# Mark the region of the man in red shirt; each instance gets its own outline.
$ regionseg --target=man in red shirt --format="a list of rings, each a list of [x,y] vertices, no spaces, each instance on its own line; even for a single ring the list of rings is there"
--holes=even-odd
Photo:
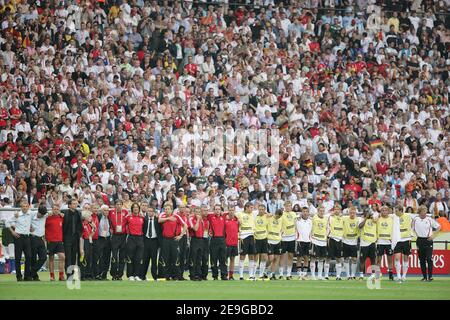
[[[162,272],[166,279],[167,280],[185,280],[179,277],[180,273],[179,269],[178,252],[179,248],[177,244],[186,232],[186,225],[178,214],[173,213],[173,209],[171,203],[166,203],[164,207],[164,212],[159,215],[158,222],[162,224],[162,237],[163,235],[161,250],[161,254],[160,258],[163,271]],[[179,226],[183,226],[180,229]]]
[[[115,209],[111,210],[109,214],[109,220],[111,228],[112,233],[111,238],[111,248],[112,252],[111,263],[111,269],[110,271],[113,281],[118,280],[122,280],[122,278],[124,271],[126,252],[126,216],[128,215],[128,211],[122,208],[123,204],[122,200],[117,200]]]
[[[127,215],[125,219],[126,221],[126,226],[128,235],[126,239],[127,261],[127,276],[130,281],[141,281],[140,275],[142,267],[143,257],[144,244],[143,239],[143,230],[144,218],[141,213],[140,207],[137,203],[133,203],[131,207],[131,214]]]
[[[208,239],[208,230],[209,224],[207,220],[202,218],[202,210],[198,207],[194,209],[194,214],[189,219],[189,229],[192,233],[191,237],[190,250],[190,279],[193,281],[200,281],[202,278],[202,262],[204,243],[204,239]]]
[[[191,56],[188,57],[188,62],[185,66],[184,68],[187,73],[188,74],[194,77],[196,77],[198,71],[198,67],[197,64],[193,63],[193,57]]]
[[[45,237],[47,241],[47,250],[49,258],[50,281],[55,281],[54,268],[54,254],[58,255],[58,260],[59,280],[64,282],[65,258],[63,240],[63,231],[62,233],[63,217],[64,216],[60,211],[59,204],[55,204],[52,209],[47,218],[45,226]]]
[[[210,224],[210,229],[212,236],[210,243],[210,252],[212,275],[214,280],[218,280],[218,269],[217,264],[219,263],[220,270],[221,274],[221,280],[227,280],[226,250],[225,233],[225,217],[223,216],[222,209],[220,205],[215,205],[213,213],[208,214],[208,220]]]
[[[96,231],[96,227],[92,220],[91,212],[86,210],[82,212],[82,220],[83,218],[82,226],[82,236],[80,242],[80,263],[81,281],[88,280],[93,280],[93,275],[92,271],[93,263],[93,236]]]
[[[227,251],[227,256],[229,260],[229,265],[228,280],[234,280],[233,276],[234,270],[235,258],[238,254],[238,238],[239,226],[237,217],[235,217],[235,211],[234,207],[229,207],[225,222],[225,231]]]
[[[180,277],[183,277],[184,272],[186,269],[188,265],[188,238],[187,234],[184,234],[182,238],[180,239],[178,243],[179,247],[179,257]],[[185,224],[187,226],[188,226],[188,222],[190,210],[185,206],[180,204],[179,208],[179,212],[178,214]],[[179,230],[177,230],[177,233],[181,233],[181,231],[182,225],[178,226]]]
[[[389,169],[389,165],[386,161],[386,160],[385,156],[381,156],[380,162],[376,163],[376,165],[377,173],[382,175],[386,175],[387,170]]]

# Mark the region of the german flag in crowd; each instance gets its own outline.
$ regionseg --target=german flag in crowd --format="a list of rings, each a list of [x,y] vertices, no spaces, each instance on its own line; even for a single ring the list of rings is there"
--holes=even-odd
[[[371,148],[375,148],[381,146],[385,145],[384,144],[382,140],[381,139],[377,139],[375,140],[374,140],[371,142],[370,143]]]

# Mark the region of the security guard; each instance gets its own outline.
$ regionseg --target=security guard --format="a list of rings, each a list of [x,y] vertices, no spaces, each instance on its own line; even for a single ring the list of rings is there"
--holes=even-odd
[[[336,260],[336,280],[341,280],[342,264],[342,239],[344,231],[343,228],[343,220],[341,208],[340,204],[335,204],[334,208],[331,211],[331,215],[328,219],[328,256],[325,263],[325,279],[328,279],[329,263],[330,260]]]
[[[279,209],[273,215],[269,215],[268,218],[267,228],[268,232],[267,238],[268,246],[268,259],[269,257],[271,271],[270,276],[270,280],[276,280],[275,274],[277,267],[279,267],[281,252],[281,241],[282,237],[281,234],[282,226],[282,222],[281,218],[283,214],[283,210]]]
[[[281,244],[282,248],[282,258],[283,262],[280,262],[280,279],[282,279],[284,274],[284,269],[286,269],[286,280],[290,280],[292,279],[291,275],[293,262],[293,257],[295,253],[296,229],[296,220],[297,216],[295,212],[292,211],[292,203],[289,201],[285,201],[285,209],[282,218],[282,240]]]
[[[360,280],[364,277],[366,263],[366,259],[369,258],[371,263],[371,266],[376,264],[376,253],[377,231],[377,218],[373,218],[373,212],[371,212],[369,208],[366,208],[363,213],[365,218],[360,222],[359,227],[361,231],[360,242]],[[372,270],[372,274],[374,274],[375,270]]]
[[[412,226],[412,218],[411,214],[403,211],[404,208],[401,206],[397,206],[396,209],[394,219],[398,219],[398,223],[400,228],[400,238],[397,243],[394,249],[395,263],[397,274],[397,281],[401,282],[406,280],[406,275],[408,270],[409,264],[409,256],[411,253]],[[401,254],[403,258],[401,263],[400,259]],[[401,273],[403,268],[403,274]]]
[[[33,216],[29,209],[28,200],[24,199],[20,201],[21,207],[21,211],[15,214],[11,219],[7,221],[6,225],[10,230],[14,238],[15,257],[16,269],[16,277],[17,281],[32,281],[31,264],[31,249],[30,234],[31,224]],[[21,263],[22,252],[25,256],[25,271],[24,278],[22,278],[21,266],[20,261]]]
[[[248,201],[244,206],[244,212],[240,212],[235,215],[238,217],[240,228],[239,226],[241,247],[240,253],[239,268],[240,280],[244,280],[243,274],[244,270],[244,261],[246,256],[248,255],[249,263],[249,280],[254,280],[254,262],[256,250],[255,246],[254,233],[254,220],[253,205]]]
[[[254,233],[255,241],[256,257],[254,270],[252,274],[256,274],[256,270],[259,262],[260,269],[259,270],[259,276],[261,280],[262,280],[268,277],[265,274],[265,270],[268,257],[268,221],[266,207],[264,204],[258,206],[258,214],[255,219],[255,235]]]
[[[324,280],[322,273],[325,259],[327,255],[327,227],[328,223],[327,219],[324,215],[326,209],[322,206],[319,206],[317,214],[312,219],[312,225],[311,236],[313,256],[310,264],[312,279],[315,280],[315,262],[318,261],[317,268],[318,266],[318,280]]]
[[[392,246],[393,218],[389,213],[389,209],[386,205],[381,208],[381,215],[377,221],[377,264],[380,268],[382,258],[386,253],[387,257],[388,270],[389,276],[389,280],[393,280],[392,263],[393,250]]]
[[[344,263],[346,274],[348,280],[356,279],[357,261],[357,245],[359,234],[359,227],[360,219],[356,215],[356,209],[353,207],[349,209],[349,216],[343,217],[343,226],[344,230],[343,237],[343,251]]]
[[[31,227],[32,228],[30,240],[31,246],[31,272],[33,281],[39,281],[38,271],[39,271],[45,262],[47,257],[46,248],[43,238],[45,234],[45,227],[47,215],[47,210],[45,205],[40,205],[37,214],[33,216]]]

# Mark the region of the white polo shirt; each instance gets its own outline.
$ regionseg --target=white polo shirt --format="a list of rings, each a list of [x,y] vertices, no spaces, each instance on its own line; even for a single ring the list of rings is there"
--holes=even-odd
[[[439,223],[435,221],[435,220],[428,216],[422,219],[422,218],[418,216],[413,219],[413,231],[416,233],[417,237],[423,238],[427,238],[431,236],[433,233],[433,229],[436,229],[440,227]]]

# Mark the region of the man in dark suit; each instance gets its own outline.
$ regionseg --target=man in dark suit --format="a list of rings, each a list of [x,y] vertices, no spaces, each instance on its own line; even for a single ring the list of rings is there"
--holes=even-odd
[[[153,207],[148,207],[147,203],[141,204],[141,209],[145,215],[145,218],[143,226],[144,244],[143,264],[142,266],[141,279],[146,281],[146,276],[151,259],[151,273],[154,280],[157,280],[158,276],[158,250],[159,250],[162,237],[162,231],[161,226],[158,221],[158,218]]]
[[[80,244],[79,246],[80,239],[82,232],[82,220],[81,213],[76,209],[78,204],[76,200],[71,199],[68,202],[69,209],[64,213],[63,226],[63,239],[65,254],[65,261],[66,273],[67,277],[73,274],[73,269],[69,274],[68,269],[71,266],[77,265],[79,254]]]

